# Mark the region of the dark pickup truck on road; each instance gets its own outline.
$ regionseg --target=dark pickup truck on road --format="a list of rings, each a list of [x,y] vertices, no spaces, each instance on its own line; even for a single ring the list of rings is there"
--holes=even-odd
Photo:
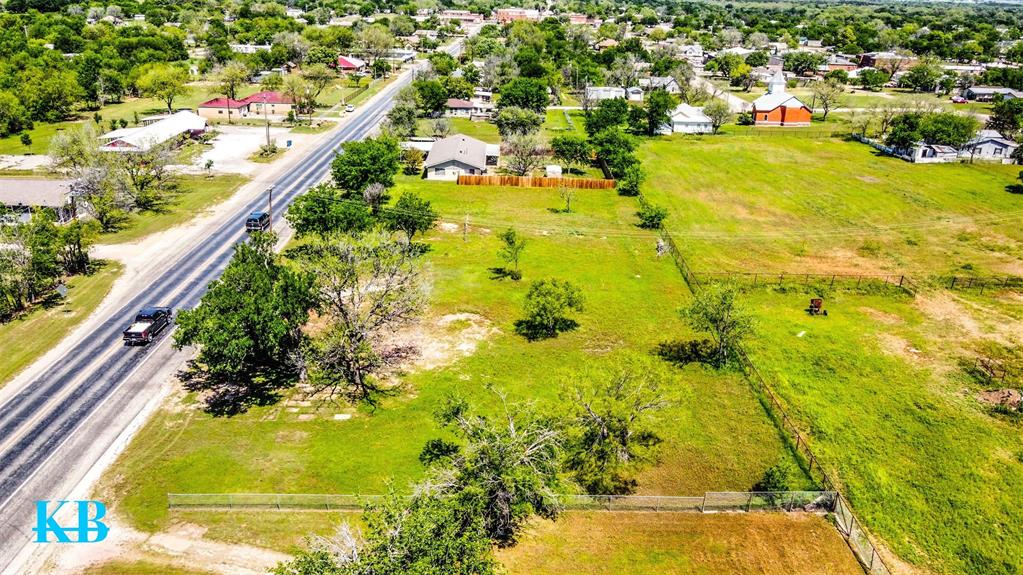
[[[139,311],[131,325],[123,333],[123,338],[126,345],[145,344],[150,342],[164,329],[170,324],[172,317],[172,309],[167,307],[146,307]]]

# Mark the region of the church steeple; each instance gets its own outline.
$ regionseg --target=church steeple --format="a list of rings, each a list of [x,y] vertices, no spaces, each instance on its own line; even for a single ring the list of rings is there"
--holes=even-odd
[[[786,82],[783,74],[781,70],[777,70],[769,83],[767,93],[770,94],[778,94],[785,93],[786,89]]]

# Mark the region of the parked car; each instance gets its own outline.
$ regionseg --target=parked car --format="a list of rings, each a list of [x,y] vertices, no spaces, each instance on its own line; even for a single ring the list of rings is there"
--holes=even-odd
[[[270,228],[271,222],[270,214],[262,211],[251,212],[246,219],[245,228],[247,232],[262,231],[266,231]]]
[[[349,113],[355,111],[355,106],[351,104],[347,104],[345,108],[345,111]]]
[[[126,345],[145,344],[149,343],[172,322],[172,310],[168,307],[149,306],[142,309],[138,312],[132,324],[122,332],[123,338]]]
[[[968,102],[969,101],[965,98],[961,96],[952,96],[951,99],[952,103],[957,104],[964,104]]]

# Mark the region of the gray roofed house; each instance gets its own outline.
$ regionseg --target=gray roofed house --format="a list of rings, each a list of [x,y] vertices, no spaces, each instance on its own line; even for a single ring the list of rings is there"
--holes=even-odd
[[[661,77],[653,76],[649,78],[641,78],[639,81],[639,86],[645,89],[651,90],[662,89],[670,93],[676,94],[680,92],[680,88],[677,81],[671,76]]]
[[[963,91],[963,96],[970,100],[981,101],[993,101],[996,95],[1001,95],[1004,99],[1019,98],[1023,98],[1023,91],[1020,91],[1005,87],[989,86],[972,86]]]
[[[1011,162],[1011,156],[1019,146],[1016,142],[1003,136],[997,130],[981,130],[976,137],[966,143],[960,152],[960,156],[976,160],[1001,161],[1005,163]]]
[[[487,166],[497,162],[488,163],[488,145],[484,142],[468,136],[457,134],[434,142],[424,163],[427,179],[455,180],[460,175],[481,175],[487,172]]]
[[[15,213],[15,217],[26,221],[34,208],[50,208],[55,212],[58,222],[64,223],[73,219],[78,215],[72,193],[72,180],[33,179],[28,178],[1,178],[0,183],[0,204]]]

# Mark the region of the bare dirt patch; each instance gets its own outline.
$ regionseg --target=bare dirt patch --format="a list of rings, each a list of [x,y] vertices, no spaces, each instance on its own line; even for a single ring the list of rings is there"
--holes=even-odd
[[[861,181],[872,184],[880,183],[882,181],[875,177],[867,175],[857,175],[856,178]]]
[[[400,334],[397,338],[418,346],[420,353],[412,363],[411,367],[415,369],[433,369],[445,366],[474,353],[480,343],[500,331],[487,319],[474,313],[458,313],[445,315],[435,319],[425,320],[413,328]]]
[[[901,324],[905,322],[901,317],[894,313],[884,312],[873,308],[864,306],[857,309],[858,311],[881,323],[889,325]]]
[[[1019,390],[1013,389],[1000,389],[996,390],[991,390],[982,392],[977,395],[978,400],[993,407],[1002,406],[1018,409],[1023,402],[1023,395]]]
[[[918,362],[925,359],[921,350],[917,349],[907,340],[897,335],[886,333],[878,333],[877,338],[884,352],[907,359],[913,362]]]
[[[437,227],[440,231],[450,233],[454,233],[458,232],[462,228],[458,224],[447,222],[440,222]]]
[[[860,255],[854,249],[843,248],[834,248],[829,251],[809,254],[801,258],[791,267],[807,273],[817,273],[847,275],[870,274],[881,274],[886,273],[877,260]]]
[[[101,544],[68,546],[55,556],[49,566],[52,573],[79,573],[89,567],[117,560],[123,562],[144,561],[187,569],[199,566],[210,572],[226,575],[256,575],[265,573],[279,562],[289,559],[288,555],[254,546],[229,544],[204,539],[206,528],[191,523],[178,523],[166,530],[153,534],[144,533],[131,528],[115,517],[109,516],[106,521],[110,528],[110,537]]]
[[[942,333],[947,337],[961,337],[987,340],[1010,346],[1017,344],[1020,340],[1023,333],[1019,322],[1006,315],[1003,310],[961,297],[948,291],[941,290],[933,292],[918,294],[914,302],[919,309],[930,318],[940,324],[943,329],[937,333]]]

